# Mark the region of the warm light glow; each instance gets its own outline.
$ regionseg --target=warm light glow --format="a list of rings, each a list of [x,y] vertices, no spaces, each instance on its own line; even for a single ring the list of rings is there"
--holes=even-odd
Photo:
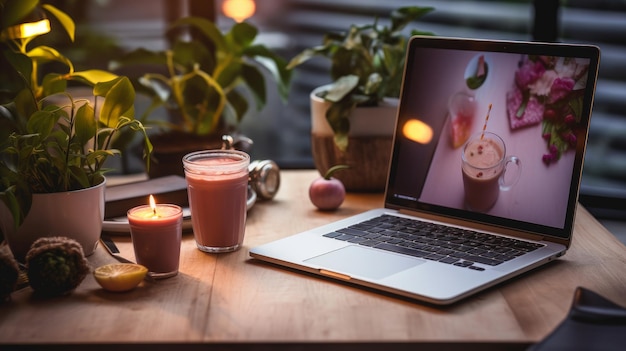
[[[3,37],[7,37],[11,39],[22,39],[43,34],[50,32],[50,23],[48,19],[43,19],[36,22],[30,22],[17,25],[7,28],[5,32],[3,33]]]
[[[255,13],[256,6],[254,0],[224,0],[222,8],[224,15],[233,19],[238,22],[241,22],[250,17]]]
[[[157,215],[156,210],[156,203],[154,198],[153,195],[150,195],[149,200],[150,206],[153,212],[154,217],[155,216]]]
[[[423,144],[428,144],[432,139],[433,135],[433,131],[431,127],[425,123],[419,120],[415,119],[409,119],[403,127],[403,133],[405,137],[413,141]]]

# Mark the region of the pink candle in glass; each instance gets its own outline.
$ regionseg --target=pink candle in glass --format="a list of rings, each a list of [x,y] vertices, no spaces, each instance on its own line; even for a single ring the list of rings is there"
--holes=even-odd
[[[137,263],[145,266],[148,270],[148,274],[154,278],[166,278],[178,274],[182,233],[182,208],[176,205],[168,204],[156,204],[151,194],[150,199],[150,205],[139,206],[131,209],[127,213],[134,250]]]

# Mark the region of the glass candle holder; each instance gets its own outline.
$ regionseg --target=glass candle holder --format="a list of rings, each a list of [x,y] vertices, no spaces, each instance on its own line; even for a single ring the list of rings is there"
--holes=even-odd
[[[154,208],[149,205],[138,206],[129,210],[127,214],[136,259],[137,263],[145,266],[148,270],[148,275],[156,279],[174,276],[178,273],[179,266],[183,216],[181,206],[169,204],[158,204]]]

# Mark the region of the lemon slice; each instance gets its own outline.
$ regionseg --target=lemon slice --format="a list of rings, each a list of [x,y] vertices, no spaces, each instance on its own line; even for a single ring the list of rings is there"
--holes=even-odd
[[[106,290],[116,292],[121,292],[131,290],[137,286],[144,278],[148,272],[147,268],[139,264],[123,263],[116,263],[102,266],[99,267],[94,270],[93,274],[97,282]]]

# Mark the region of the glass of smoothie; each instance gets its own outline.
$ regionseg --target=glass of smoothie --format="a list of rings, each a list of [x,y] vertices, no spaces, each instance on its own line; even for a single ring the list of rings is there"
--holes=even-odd
[[[506,147],[504,141],[496,134],[489,132],[482,132],[474,135],[468,139],[463,148],[462,159],[462,172],[465,195],[465,203],[468,208],[475,211],[485,212],[492,208],[499,196],[500,191],[509,191],[518,180],[521,173],[521,160],[515,156],[506,156]],[[508,171],[507,178],[503,175]],[[509,167],[512,163],[516,167]]]
[[[192,226],[196,243],[199,250],[212,253],[227,252],[234,251],[241,247],[244,237],[246,217],[247,199],[249,154],[236,150],[207,150],[190,153],[184,156],[182,160],[188,187],[188,195],[191,214]]]
[[[450,97],[448,103],[448,107],[450,119],[450,130],[451,140],[453,148],[460,148],[469,139],[474,122],[476,109],[476,103],[474,97],[464,92],[458,92]]]

